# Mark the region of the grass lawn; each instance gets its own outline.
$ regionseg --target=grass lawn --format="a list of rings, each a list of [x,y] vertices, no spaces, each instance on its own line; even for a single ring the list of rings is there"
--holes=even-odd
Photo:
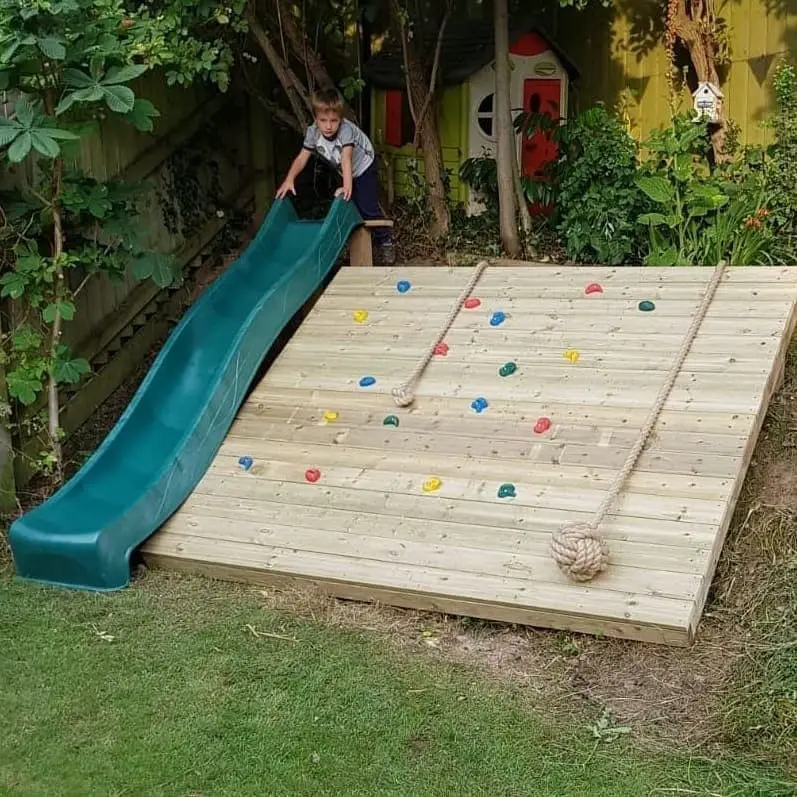
[[[782,774],[739,758],[695,759],[676,747],[662,753],[639,743],[634,734],[597,729],[575,696],[569,718],[547,711],[523,684],[502,681],[428,651],[399,650],[386,636],[336,629],[321,621],[298,619],[269,607],[257,590],[152,572],[132,588],[110,597],[55,591],[15,582],[7,574],[0,576],[0,792],[4,795],[122,795],[171,797],[241,795],[429,796],[433,795],[561,797],[642,797],[648,795],[735,795],[776,797],[795,793]]]

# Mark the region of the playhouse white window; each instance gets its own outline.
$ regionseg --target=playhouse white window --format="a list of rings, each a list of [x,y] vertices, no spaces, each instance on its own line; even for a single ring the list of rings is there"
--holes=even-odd
[[[480,130],[487,138],[492,139],[494,134],[493,128],[494,122],[494,94],[490,93],[482,99],[477,108],[476,117],[478,126]]]

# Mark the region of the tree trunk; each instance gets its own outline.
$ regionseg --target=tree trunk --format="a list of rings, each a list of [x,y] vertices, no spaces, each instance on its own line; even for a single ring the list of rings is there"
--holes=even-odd
[[[693,0],[687,9],[687,0],[668,0],[666,37],[671,59],[675,38],[680,39],[687,50],[699,82],[710,82],[720,89],[720,82],[716,64],[717,51],[715,34],[716,22],[713,0]],[[711,140],[715,158],[720,161],[723,157],[726,132],[726,121],[722,110],[711,134]]]
[[[518,257],[520,253],[520,245],[517,222],[517,199],[515,185],[515,168],[513,164],[516,159],[515,137],[511,116],[510,89],[510,75],[507,0],[494,0],[495,58],[495,86],[494,123],[496,134],[496,155],[498,184],[500,235],[502,244],[509,257]]]
[[[250,31],[263,52],[269,64],[276,75],[286,94],[293,114],[302,130],[310,124],[310,102],[305,90],[298,78],[280,56],[270,39],[268,34],[251,10],[247,14],[247,20]]]
[[[408,40],[404,25],[405,10],[399,0],[391,0],[391,13],[394,25],[401,40],[409,105],[416,127],[417,139],[423,152],[424,172],[429,192],[429,200],[432,217],[430,232],[434,238],[441,238],[449,232],[450,222],[445,190],[443,157],[438,126],[438,110],[430,75],[425,68],[419,48],[423,46],[423,41]],[[421,109],[424,114],[419,118]]]
[[[297,59],[306,65],[313,82],[320,88],[334,88],[335,84],[324,64],[322,59],[308,41],[304,32],[300,28],[294,15],[285,0],[277,0],[280,11],[280,20],[292,51]],[[358,116],[348,103],[344,103],[345,117],[358,124]],[[308,86],[308,90],[312,90],[313,86]]]

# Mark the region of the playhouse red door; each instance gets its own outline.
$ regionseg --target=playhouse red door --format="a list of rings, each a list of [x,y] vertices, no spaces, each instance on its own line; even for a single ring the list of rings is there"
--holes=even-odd
[[[545,167],[557,157],[557,147],[549,133],[543,130],[536,130],[530,135],[523,134],[521,164],[523,175],[531,180],[546,181]],[[560,120],[561,85],[559,79],[526,79],[524,83],[524,111],[528,114],[543,114],[555,121]],[[538,213],[546,209],[538,203],[532,203],[532,209]]]

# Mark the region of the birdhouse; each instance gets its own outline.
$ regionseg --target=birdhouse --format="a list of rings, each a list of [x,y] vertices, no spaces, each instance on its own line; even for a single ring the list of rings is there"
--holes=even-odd
[[[705,118],[710,122],[717,122],[720,117],[720,113],[724,96],[721,90],[711,82],[700,82],[697,89],[693,94],[693,106],[698,118]]]

